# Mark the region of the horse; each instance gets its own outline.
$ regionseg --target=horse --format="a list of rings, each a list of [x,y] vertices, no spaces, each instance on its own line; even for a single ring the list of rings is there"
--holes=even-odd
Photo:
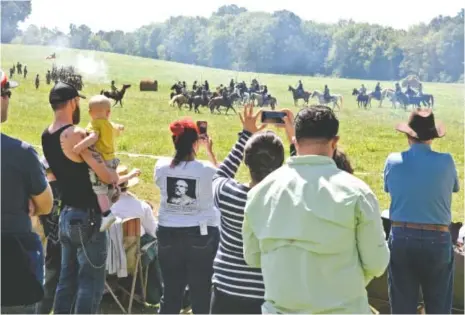
[[[201,106],[208,106],[209,102],[209,97],[208,99],[207,95],[196,95],[189,98],[188,103],[190,107],[190,110],[192,110],[192,106],[194,105],[194,108],[196,113],[200,113],[201,112],[197,109]]]
[[[357,95],[357,99],[358,107],[361,108],[362,106],[366,109],[367,109],[367,105],[369,104],[371,108],[371,102],[368,102],[372,99],[370,97],[371,93],[367,93],[363,95],[361,95],[358,89],[354,88],[352,94],[353,96]]]
[[[121,107],[123,107],[122,100],[124,96],[127,89],[131,87],[131,85],[129,84],[125,84],[121,87],[123,88],[119,91],[118,90],[114,92],[113,91],[109,91],[101,90],[100,95],[102,95],[102,94],[108,98],[114,99],[115,101],[114,105],[113,103],[113,108],[118,103],[120,103]]]
[[[171,100],[169,104],[170,106],[174,106],[176,102],[176,105],[177,103],[179,109],[181,109],[181,106],[184,104],[188,103],[188,97],[182,94],[178,94],[180,95],[175,95]]]
[[[408,97],[407,95],[403,93],[397,94],[394,90],[390,89],[384,89],[381,93],[381,97],[380,106],[381,108],[383,100],[386,98],[391,101],[392,105],[392,106],[395,110],[396,107],[396,103],[398,103],[406,110],[410,102]]]
[[[273,111],[277,105],[277,100],[275,97],[271,96],[270,96],[265,99],[264,100],[264,96],[260,93],[251,93],[250,96],[250,100],[255,102],[256,100],[256,105],[260,107],[261,107],[269,105],[270,106]]]
[[[232,103],[230,99],[228,98],[225,99],[224,97],[220,96],[212,98],[211,98],[208,104],[208,108],[209,107],[212,114],[214,113],[214,109],[216,108],[216,109],[220,114],[219,107],[221,106],[226,107],[226,114],[228,113],[229,109],[231,109],[235,112],[233,113],[237,113],[232,105]]]
[[[311,95],[311,93],[307,91],[303,91],[303,93],[299,93],[296,89],[289,85],[288,90],[288,91],[292,91],[294,101],[294,105],[297,106],[297,103],[298,99],[303,99],[305,103],[304,104],[308,105],[309,99]]]
[[[316,90],[312,93],[311,98],[318,97],[319,101],[319,104],[321,104],[325,105],[331,103],[333,104],[333,109],[335,109],[336,105],[340,110],[343,104],[343,99],[342,95],[338,94],[331,94],[329,100],[324,97],[324,94],[317,90]],[[339,99],[340,101],[340,106],[339,103]]]
[[[406,95],[408,96],[410,104],[414,104],[420,107],[420,103],[421,103],[429,108],[433,108],[434,106],[434,96],[431,94],[425,94],[419,95],[415,94],[412,90],[412,92],[407,92]]]

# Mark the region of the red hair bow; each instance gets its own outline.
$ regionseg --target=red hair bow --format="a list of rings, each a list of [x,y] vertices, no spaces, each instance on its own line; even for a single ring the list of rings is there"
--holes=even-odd
[[[199,133],[196,123],[189,118],[185,118],[174,122],[170,124],[169,128],[173,135],[177,138],[176,141],[185,131],[185,129],[192,129]]]

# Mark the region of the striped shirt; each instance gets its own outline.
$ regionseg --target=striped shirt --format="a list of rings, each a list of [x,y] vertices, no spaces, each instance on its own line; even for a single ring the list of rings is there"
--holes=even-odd
[[[227,294],[246,298],[264,300],[264,287],[261,269],[249,267],[245,261],[243,254],[242,227],[244,210],[247,199],[247,194],[250,189],[248,186],[238,183],[234,178],[243,158],[245,144],[252,134],[244,130],[240,135],[238,140],[227,157],[220,166],[213,178],[214,203],[221,213],[221,233],[220,242],[216,257],[214,261],[214,266],[213,282],[219,290]],[[295,148],[291,144],[291,155],[295,155]]]
[[[221,230],[220,243],[214,263],[213,283],[216,285],[217,289],[227,294],[246,298],[264,300],[264,287],[261,269],[249,267],[245,262],[243,254],[242,229],[244,210],[247,199],[247,193],[250,188],[237,182],[234,178],[243,158],[244,151],[244,147],[251,134],[244,130],[240,135],[238,140],[229,154],[220,166],[213,178],[214,203],[221,213]]]

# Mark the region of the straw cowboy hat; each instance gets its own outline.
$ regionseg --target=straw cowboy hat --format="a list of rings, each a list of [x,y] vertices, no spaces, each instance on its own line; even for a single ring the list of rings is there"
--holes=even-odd
[[[436,124],[435,122],[434,115],[430,109],[425,109],[419,110],[417,109],[410,115],[408,123],[401,123],[396,126],[396,130],[400,132],[404,133],[412,137],[421,141],[426,141],[434,139],[443,137],[446,133],[445,126],[441,123]]]
[[[126,187],[129,188],[134,186],[138,184],[139,183],[139,179],[138,177],[134,177],[128,181],[120,184],[120,186]],[[129,173],[128,167],[124,165],[121,165],[117,167],[117,172],[119,176],[121,176],[128,175]]]

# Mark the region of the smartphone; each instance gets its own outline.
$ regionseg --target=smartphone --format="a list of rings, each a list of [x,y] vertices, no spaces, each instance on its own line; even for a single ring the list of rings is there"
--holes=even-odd
[[[207,121],[197,121],[197,126],[199,130],[200,137],[202,137],[202,138],[207,136],[207,129],[208,125]]]
[[[287,113],[280,111],[263,111],[261,117],[261,121],[262,123],[271,124],[284,124],[285,122],[284,123],[283,117],[287,116]]]

